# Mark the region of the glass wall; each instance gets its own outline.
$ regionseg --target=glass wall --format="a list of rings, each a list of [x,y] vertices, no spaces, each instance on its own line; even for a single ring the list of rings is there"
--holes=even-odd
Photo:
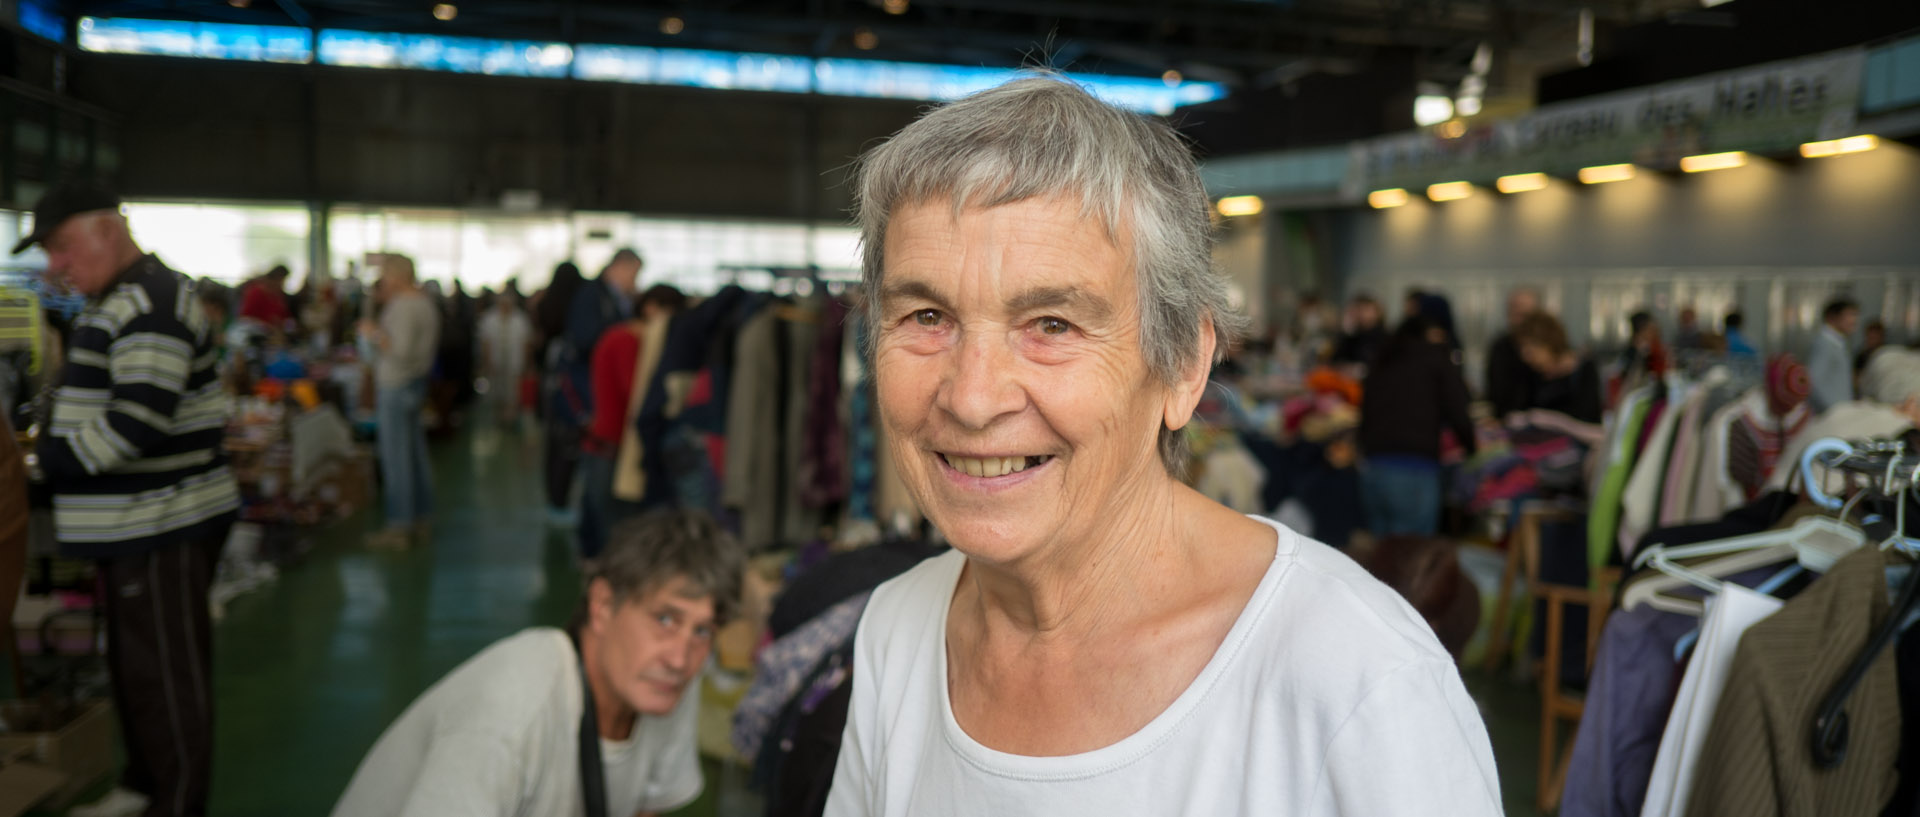
[[[299,204],[256,204],[128,202],[124,208],[136,242],[172,267],[195,277],[209,277],[228,284],[241,282],[281,263],[293,270],[296,287],[306,273],[311,222],[308,208]]]
[[[328,246],[333,274],[344,274],[349,262],[364,271],[367,254],[391,251],[413,256],[421,278],[449,286],[456,280],[469,291],[502,288],[508,280],[516,280],[524,293],[546,286],[556,265],[572,259],[591,277],[621,248],[632,247],[647,260],[643,283],[668,282],[692,294],[708,294],[732,282],[756,289],[771,289],[775,270],[817,268],[822,279],[851,280],[857,276],[857,230],[847,226],[771,221],[663,218],[604,212],[514,214],[501,212],[342,206],[329,211]]]

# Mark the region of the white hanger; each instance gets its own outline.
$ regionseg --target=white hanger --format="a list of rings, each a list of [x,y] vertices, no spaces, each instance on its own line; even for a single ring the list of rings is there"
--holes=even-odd
[[[1808,570],[1825,573],[1840,559],[1865,543],[1865,535],[1859,529],[1825,516],[1809,516],[1789,528],[1683,546],[1656,545],[1640,552],[1633,561],[1635,569],[1650,565],[1667,575],[1640,580],[1628,587],[1622,598],[1622,609],[1633,609],[1642,603],[1670,612],[1698,615],[1703,608],[1698,600],[1667,596],[1663,592],[1690,584],[1714,594],[1724,585],[1722,577],[1793,557]],[[1682,560],[1727,554],[1726,558],[1691,567],[1678,563]]]

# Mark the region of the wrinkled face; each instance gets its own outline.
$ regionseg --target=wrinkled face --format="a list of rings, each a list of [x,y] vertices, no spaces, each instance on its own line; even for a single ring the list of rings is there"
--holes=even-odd
[[[97,295],[106,290],[120,271],[115,249],[110,237],[111,220],[95,213],[85,213],[68,218],[41,244],[48,258],[48,274],[59,280],[64,280],[75,291],[88,296]]]
[[[1130,254],[1114,246],[1099,223],[1081,218],[1077,200],[1035,199],[987,209],[969,208],[956,217],[946,199],[896,209],[884,238],[884,269],[875,342],[877,396],[885,431],[906,485],[927,515],[958,548],[973,557],[1001,563],[1042,552],[1047,543],[1103,535],[1133,510],[1128,501],[1169,479],[1157,452],[1158,431],[1185,425],[1204,385],[1204,372],[1171,388],[1150,373],[1142,355],[1134,269]]]
[[[615,602],[606,580],[595,580],[589,588],[589,617],[586,636],[597,639],[596,665],[588,670],[597,674],[608,691],[636,712],[659,717],[671,713],[691,682],[698,676],[712,648],[716,625],[713,598],[695,592],[686,577],[677,577],[646,596]]]

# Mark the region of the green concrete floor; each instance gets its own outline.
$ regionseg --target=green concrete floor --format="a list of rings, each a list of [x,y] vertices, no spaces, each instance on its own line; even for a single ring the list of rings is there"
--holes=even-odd
[[[284,569],[278,582],[232,601],[215,635],[216,746],[213,815],[325,816],[376,736],[427,686],[481,648],[524,627],[564,624],[578,599],[578,574],[568,536],[545,529],[539,437],[482,427],[433,446],[439,514],[432,545],[401,552],[370,551],[359,540],[378,517],[369,511],[313,534],[312,549],[302,560]],[[1531,685],[1472,671],[1466,680],[1486,716],[1498,759],[1509,816],[1533,816],[1538,697]],[[708,764],[709,792],[681,814],[753,813],[752,798],[740,791],[744,773]]]

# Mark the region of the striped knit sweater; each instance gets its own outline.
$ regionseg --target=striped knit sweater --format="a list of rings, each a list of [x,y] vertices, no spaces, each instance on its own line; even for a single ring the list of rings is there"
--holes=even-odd
[[[224,530],[239,509],[239,492],[222,450],[229,405],[217,375],[217,353],[211,327],[194,294],[194,283],[148,254],[124,271],[106,295],[91,300],[74,325],[66,362],[54,398],[49,433],[42,435],[37,452],[53,493],[55,529],[63,551],[68,556],[100,558],[136,554]]]

